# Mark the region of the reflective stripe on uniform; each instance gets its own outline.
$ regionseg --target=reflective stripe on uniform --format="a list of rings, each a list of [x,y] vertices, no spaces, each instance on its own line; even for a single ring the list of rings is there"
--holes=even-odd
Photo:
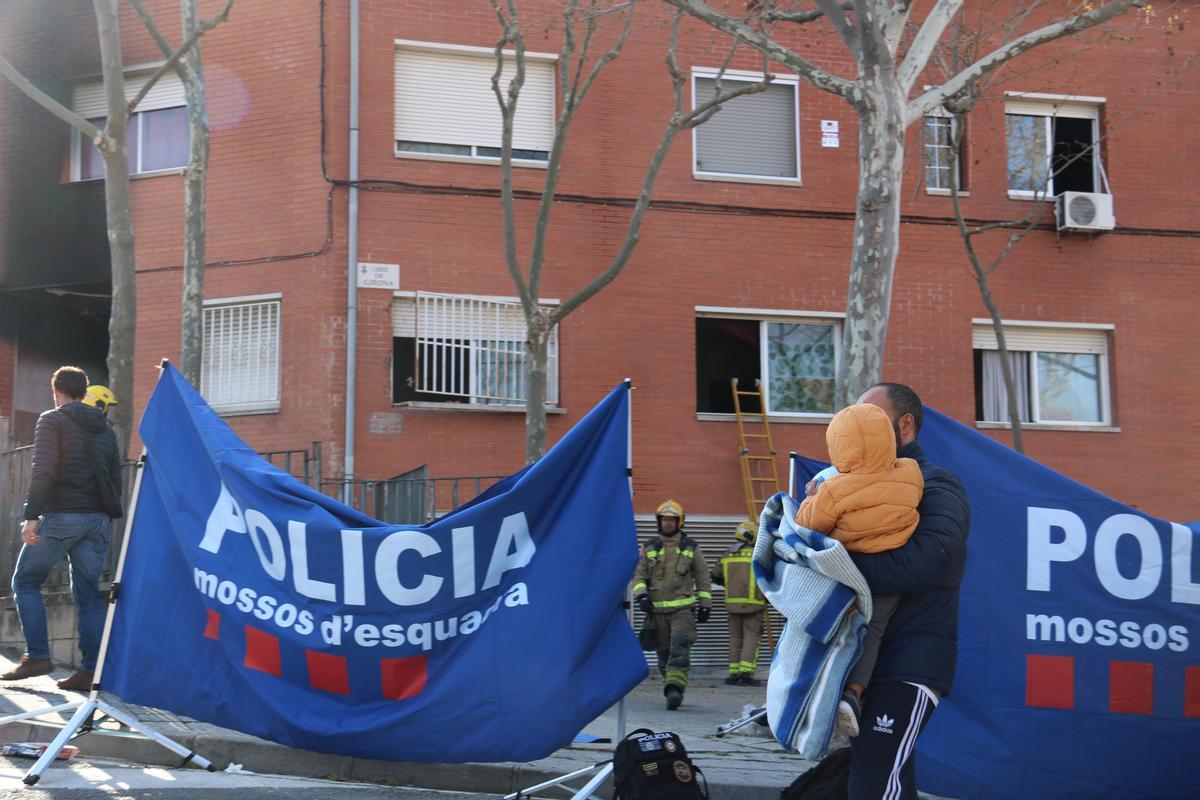
[[[644,582],[638,582],[633,585],[632,592],[635,596],[639,593],[644,593],[647,589],[647,584]]]
[[[653,601],[653,605],[656,609],[675,608],[680,608],[696,604],[696,598],[693,596],[674,600],[658,601]]]
[[[669,685],[674,685],[682,689],[686,689],[688,682],[688,677],[686,673],[678,670],[668,669],[665,674],[664,679],[664,684]]]
[[[694,550],[680,549],[678,551],[679,556],[684,557],[690,558],[694,558],[695,552]]]
[[[711,600],[713,594],[709,591],[699,590],[696,595],[701,599],[706,599]]]
[[[645,557],[649,560],[653,560],[662,554],[662,550],[649,550],[649,549],[645,551]]]

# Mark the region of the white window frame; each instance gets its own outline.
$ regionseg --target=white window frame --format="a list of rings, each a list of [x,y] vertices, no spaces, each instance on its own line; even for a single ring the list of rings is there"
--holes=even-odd
[[[1007,337],[1022,329],[1026,329],[1041,336],[1052,336],[1055,329],[1061,330],[1065,335],[1074,332],[1101,332],[1105,335],[1102,352],[1094,353],[1063,345],[1064,349],[1037,348],[1008,345],[1008,353],[1023,353],[1028,355],[1030,418],[1029,423],[1040,427],[1079,429],[1112,427],[1110,371],[1111,334],[1115,329],[1115,325],[1102,323],[1073,323],[1011,320],[1002,320]],[[1100,400],[1100,421],[1076,420],[1058,420],[1042,419],[1040,412],[1040,390],[1037,357],[1040,353],[1055,354],[1085,353],[1097,356]],[[980,333],[986,338],[994,338],[994,329],[991,319],[976,318],[972,320],[973,330],[973,350],[997,350],[993,347],[980,346]],[[990,420],[975,420],[981,424],[1011,427],[1011,422]]]
[[[759,355],[759,378],[767,413],[772,418],[803,420],[829,420],[835,412],[795,412],[774,410],[771,403],[770,390],[767,324],[772,323],[793,323],[830,326],[833,330],[834,350],[834,378],[836,391],[836,379],[842,359],[841,335],[845,316],[844,312],[785,311],[771,309],[695,306],[695,317],[753,320],[760,324]],[[704,414],[712,412],[698,412]]]
[[[694,179],[746,183],[756,183],[795,186],[802,186],[801,145],[799,105],[799,77],[788,75],[775,75],[770,85],[789,85],[793,92],[793,120],[795,139],[796,177],[777,177],[747,174],[708,172],[697,169],[696,164],[698,149],[697,139],[700,125],[693,127],[691,133],[691,166]],[[696,106],[698,79],[720,79],[723,85],[726,81],[749,82],[761,82],[764,78],[764,73],[741,70],[722,70],[714,68],[693,67],[691,74],[691,97],[693,110]]]
[[[396,158],[465,163],[501,164],[500,156],[480,155],[479,151],[488,145],[459,145],[442,142],[430,142],[429,144],[470,147],[471,155],[463,155],[444,153],[430,153],[400,149],[394,128],[392,137],[393,153]],[[494,66],[495,54],[494,48],[402,39],[395,39],[393,53],[403,50],[490,58]],[[558,89],[558,72],[555,66],[558,61],[558,55],[554,53],[527,51],[525,55],[527,67],[531,63],[549,63],[554,85],[552,89],[555,106],[554,120],[557,121]],[[545,169],[548,165],[548,155],[547,160],[512,158],[512,165]],[[504,50],[505,58],[515,59],[515,51]],[[553,124],[549,133],[551,148],[555,129]],[[393,91],[396,78],[396,67],[393,59]],[[497,142],[496,149],[501,148],[501,142]],[[497,104],[494,108],[499,115],[499,108]]]
[[[186,167],[186,163],[176,166],[153,170],[143,170],[141,165],[143,146],[146,140],[143,126],[145,113],[173,108],[187,108],[181,81],[172,73],[168,72],[163,75],[150,93],[169,94],[174,98],[147,107],[145,98],[129,117],[130,126],[137,125],[137,152],[130,156],[130,176],[148,176],[181,173]],[[103,179],[103,175],[96,177],[81,177],[83,148],[92,144],[84,141],[82,131],[72,128],[70,147],[70,182],[83,182]],[[131,101],[152,73],[146,72],[146,64],[125,71],[125,97]],[[77,87],[96,86],[97,81],[82,81]],[[72,103],[73,111],[76,104]]]
[[[1107,101],[1102,97],[1013,92],[1006,92],[1004,113],[1006,122],[1009,115],[1038,116],[1044,119],[1046,144],[1045,163],[1049,180],[1044,192],[1006,188],[1009,199],[1030,200],[1055,197],[1054,179],[1051,173],[1054,141],[1052,125],[1055,118],[1091,119],[1092,123],[1093,169],[1093,185],[1099,189],[1102,179],[1099,145],[1100,139],[1100,111]],[[1005,128],[1006,184],[1008,180],[1007,167],[1009,148],[1006,124]]]
[[[464,358],[468,388],[466,392],[460,393],[430,389],[428,393],[457,395],[463,398],[465,402],[452,402],[441,400],[423,400],[403,401],[392,405],[412,405],[495,410],[500,411],[526,408],[527,399],[516,402],[507,402],[508,398],[490,398],[478,392],[479,382],[475,358],[469,355]],[[414,317],[416,327],[412,335],[419,357],[414,359],[414,381],[419,383],[421,366],[419,356],[421,344],[419,314],[420,297],[448,298],[472,302],[488,303],[506,307],[510,306],[519,312],[521,304],[520,298],[513,297],[415,291],[398,291],[393,293],[393,303],[397,300],[411,301],[414,305]],[[547,408],[559,409],[560,353],[557,325],[553,331],[548,345],[546,401]],[[466,338],[471,342],[468,348],[473,355],[480,348],[478,343],[487,339],[473,335]],[[559,299],[539,299],[538,306],[551,307],[561,304]],[[504,339],[519,344],[524,348],[524,340]],[[488,398],[495,402],[479,402]],[[397,333],[393,328],[393,339]]]
[[[925,158],[929,147],[927,136],[927,125],[930,118],[949,120],[950,126],[951,148],[958,129],[963,123],[963,117],[948,112],[943,108],[938,108],[927,113],[922,121],[921,141],[922,149],[922,179],[927,195],[950,196],[953,191],[949,188],[933,187],[928,184],[928,163]],[[959,196],[969,196],[969,192],[963,190],[963,170],[964,166],[960,151],[954,162],[954,170],[951,175],[957,186]]]
[[[248,401],[229,403],[209,403],[212,408],[223,416],[229,416],[279,412],[280,405],[280,388],[282,369],[281,333],[282,327],[282,293],[270,293],[265,294],[219,298],[204,301],[204,325],[207,329],[209,311],[221,308],[260,306],[274,306],[276,320],[273,343],[276,363],[274,386],[270,388],[272,396]],[[204,391],[204,373],[202,369],[200,390],[202,395]]]

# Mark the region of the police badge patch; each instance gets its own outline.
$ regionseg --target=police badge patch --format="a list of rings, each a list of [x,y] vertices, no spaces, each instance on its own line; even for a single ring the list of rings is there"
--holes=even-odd
[[[693,779],[693,774],[692,769],[688,763],[682,760],[673,761],[673,769],[677,780],[681,783],[690,783]]]

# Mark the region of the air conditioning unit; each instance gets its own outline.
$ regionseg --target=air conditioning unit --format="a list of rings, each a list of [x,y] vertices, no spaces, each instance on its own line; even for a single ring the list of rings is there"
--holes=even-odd
[[[1056,196],[1056,206],[1057,230],[1064,231],[1092,232],[1112,230],[1115,226],[1111,194],[1067,191]]]

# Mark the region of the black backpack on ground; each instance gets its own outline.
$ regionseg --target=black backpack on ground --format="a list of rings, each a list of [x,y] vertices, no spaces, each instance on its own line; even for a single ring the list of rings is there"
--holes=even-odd
[[[613,764],[614,800],[708,800],[708,788],[702,772],[692,762],[678,736],[669,732],[655,733],[649,729],[641,728],[633,732],[620,741],[614,751]]]
[[[844,747],[829,754],[816,765],[796,778],[787,788],[782,791],[780,800],[848,800],[848,790],[849,769],[852,751],[850,747]]]

